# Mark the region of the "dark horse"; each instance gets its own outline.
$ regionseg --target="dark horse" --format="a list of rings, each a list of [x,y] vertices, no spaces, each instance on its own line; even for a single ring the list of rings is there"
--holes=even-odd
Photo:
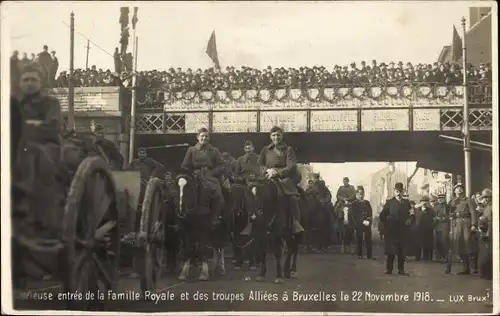
[[[336,225],[337,235],[339,239],[341,246],[340,253],[354,253],[355,249],[352,245],[354,244],[355,220],[352,211],[352,205],[350,201],[345,200],[341,200],[336,203],[335,210],[337,220],[336,221]]]
[[[205,281],[209,280],[208,253],[207,249],[213,228],[212,217],[212,211],[210,207],[210,196],[208,191],[201,183],[197,176],[184,170],[179,172],[176,178],[176,189],[177,195],[175,199],[175,209],[179,224],[179,232],[182,243],[182,252],[184,256],[182,271],[179,276],[179,280],[186,280],[189,275],[191,263],[195,263],[196,259],[200,260],[202,267],[198,280]]]
[[[190,266],[198,259],[201,263],[202,267],[199,280],[205,281],[209,279],[210,272],[208,266],[209,248],[212,248],[213,260],[213,265],[212,272],[218,270],[220,275],[226,275],[224,249],[228,240],[229,233],[233,230],[229,224],[231,215],[232,196],[231,190],[221,185],[222,193],[224,197],[224,201],[219,218],[218,223],[212,223],[213,216],[210,201],[210,194],[197,177],[197,176],[186,171],[182,170],[176,178],[175,193],[173,200],[173,212],[175,219],[170,218],[176,222],[177,234],[172,234],[178,236],[177,243],[180,244],[178,251],[182,254],[184,263],[179,279],[184,281],[189,275]],[[177,252],[175,248],[172,252]]]
[[[251,183],[248,187],[250,194],[247,202],[252,221],[252,225],[250,234],[255,244],[257,263],[261,265],[256,280],[263,281],[267,272],[267,264],[266,259],[267,251],[271,250],[275,257],[276,261],[277,273],[274,283],[283,283],[283,275],[286,277],[296,277],[296,259],[298,252],[298,242],[300,238],[300,234],[294,234],[288,202],[289,197],[282,195],[280,185],[276,180],[266,180],[260,179]],[[288,254],[283,267],[281,260],[284,248],[284,245],[288,250]],[[292,254],[294,257],[292,261]]]
[[[252,239],[247,236],[240,234],[248,225],[250,221],[250,215],[247,203],[249,191],[247,191],[247,184],[244,178],[233,177],[231,188],[231,198],[227,220],[231,238],[233,250],[233,259],[234,269],[239,270],[242,268],[244,257],[249,260],[249,270],[256,270],[255,246]]]

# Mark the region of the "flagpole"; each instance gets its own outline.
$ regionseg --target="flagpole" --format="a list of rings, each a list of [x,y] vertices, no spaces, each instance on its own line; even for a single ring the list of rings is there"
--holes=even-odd
[[[136,77],[137,64],[136,60],[137,56],[137,47],[136,28],[136,24],[133,27],[133,58],[132,71],[133,75],[132,76],[132,85],[131,108],[131,117],[130,126],[129,149],[129,164],[134,158],[135,135],[136,115],[136,103],[137,97],[136,93],[137,93],[136,89],[137,75]]]
[[[472,193],[471,190],[471,157],[470,136],[469,113],[468,87],[469,89],[468,80],[468,70],[466,50],[466,22],[465,17],[462,17],[461,23],[463,32],[462,45],[463,55],[462,53],[463,63],[463,83],[464,89],[463,98],[464,102],[463,107],[463,129],[464,137],[463,141],[464,161],[465,183],[465,192],[466,196],[470,197]]]

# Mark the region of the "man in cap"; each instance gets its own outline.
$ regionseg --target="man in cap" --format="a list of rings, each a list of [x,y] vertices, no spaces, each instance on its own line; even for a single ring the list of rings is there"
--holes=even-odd
[[[435,239],[436,241],[436,260],[445,262],[449,246],[449,242],[450,222],[449,223],[450,212],[448,204],[446,202],[446,197],[444,193],[440,193],[437,198],[437,202],[434,208],[436,215]]]
[[[430,205],[430,201],[428,197],[425,196],[421,198],[420,203],[415,211],[416,232],[418,241],[418,246],[416,256],[416,260],[419,261],[422,256],[425,261],[431,261],[433,256],[434,239],[435,212]]]
[[[114,142],[105,138],[105,129],[103,125],[97,124],[94,129],[95,141],[95,145],[101,147],[106,157],[107,162],[115,169],[121,169],[124,163],[124,159]]]
[[[451,245],[454,251],[453,252],[459,255],[463,264],[463,270],[457,274],[470,274],[470,255],[477,252],[477,243],[474,242],[472,235],[477,233],[477,212],[471,199],[465,196],[464,191],[464,187],[462,183],[457,183],[453,189],[455,195],[454,199],[450,202],[451,215],[453,218],[451,230],[452,232]],[[445,271],[447,274],[452,272],[450,264]]]
[[[493,251],[492,246],[493,237],[492,208],[492,191],[489,189],[484,189],[482,192],[482,197],[484,206],[484,210],[483,214],[479,219],[479,227],[481,234],[480,242],[479,247],[480,247],[479,256],[479,263],[480,277],[491,280],[493,274],[492,267],[493,263],[492,256]]]
[[[373,259],[372,254],[372,233],[371,228],[373,220],[373,211],[369,201],[364,199],[364,191],[362,187],[358,187],[356,194],[356,200],[352,204],[352,208],[353,216],[355,220],[355,228],[357,247],[358,258],[361,259],[363,258],[363,239],[366,249],[366,254],[368,259]]]
[[[255,152],[255,147],[251,141],[246,141],[244,144],[244,150],[245,154],[237,159],[234,170],[235,177],[240,177],[246,180],[253,180],[256,176],[260,174],[260,167],[258,163],[259,156]]]
[[[386,259],[386,269],[385,274],[392,274],[395,257],[398,256],[398,273],[401,275],[408,275],[404,268],[405,260],[405,249],[408,243],[408,228],[411,224],[412,218],[414,216],[410,211],[412,208],[409,201],[402,198],[402,193],[404,190],[403,184],[399,182],[395,184],[394,191],[394,197],[388,200],[385,204],[380,214],[380,220],[384,225],[384,239]]]
[[[336,204],[342,201],[346,200],[350,201],[354,201],[356,197],[356,191],[353,185],[350,185],[349,182],[350,181],[348,177],[344,177],[343,180],[343,186],[339,186],[336,196],[337,200]]]
[[[316,211],[320,213],[319,230],[319,250],[326,250],[330,245],[331,237],[330,239],[332,227],[330,213],[331,215],[331,200],[332,196],[330,191],[323,180],[321,180],[319,173],[314,173],[313,178],[312,191],[320,205],[320,209]]]
[[[129,170],[136,170],[140,171],[141,179],[145,180],[147,181],[151,177],[155,177],[162,178],[164,174],[164,166],[155,160],[147,156],[147,152],[145,147],[140,147],[138,150],[138,158],[131,161],[128,167]]]

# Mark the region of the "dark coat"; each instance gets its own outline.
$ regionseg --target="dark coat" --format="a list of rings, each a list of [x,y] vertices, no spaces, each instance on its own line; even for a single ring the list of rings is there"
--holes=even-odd
[[[380,214],[380,220],[384,225],[384,232],[385,254],[388,255],[396,255],[398,246],[399,244],[403,249],[404,252],[408,246],[409,232],[409,228],[413,217],[410,213],[411,206],[409,201],[405,199],[397,200],[394,196],[394,198],[387,200]]]
[[[475,206],[471,199],[466,197],[456,198],[449,202],[453,219],[452,226],[452,243],[455,253],[463,255],[473,253],[478,251],[478,232],[471,232],[471,226],[478,226],[477,223],[478,219]]]
[[[278,178],[284,195],[289,196],[300,196],[297,187],[298,183],[300,182],[297,167],[296,157],[294,149],[290,146],[283,142],[276,146],[271,144],[263,148],[259,157],[259,164],[261,167],[261,173],[265,175],[267,169],[274,168],[278,171]]]
[[[369,201],[365,200],[360,200],[356,199],[352,204],[352,209],[353,217],[355,220],[356,229],[370,229],[373,222],[373,211]],[[369,222],[369,226],[366,226],[362,224],[365,219]]]
[[[225,166],[224,161],[220,152],[218,149],[209,144],[202,146],[199,144],[188,148],[181,166],[181,168],[191,171],[200,170],[200,180],[203,186],[213,194],[223,200],[221,186],[219,178],[225,173]]]
[[[244,178],[248,178],[252,174],[257,177],[260,173],[259,158],[258,154],[252,153],[250,155],[246,154],[238,158],[236,163],[234,172],[236,176],[240,176]]]

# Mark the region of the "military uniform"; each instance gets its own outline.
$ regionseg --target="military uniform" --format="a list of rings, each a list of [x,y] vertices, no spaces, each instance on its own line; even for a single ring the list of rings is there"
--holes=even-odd
[[[245,180],[249,180],[254,177],[260,174],[261,172],[259,164],[259,156],[253,152],[249,154],[246,154],[238,158],[235,165],[234,172],[236,176],[244,178]]]
[[[493,251],[493,222],[492,224],[493,216],[493,212],[492,205],[491,201],[486,204],[482,216],[479,220],[479,228],[481,232],[481,236],[479,245],[480,249],[479,254],[479,263],[480,277],[491,280],[493,275],[492,267],[493,265],[493,261],[492,257]],[[488,188],[483,191],[483,196],[489,196],[491,200],[492,193]]]
[[[224,200],[222,193],[219,177],[225,172],[225,164],[221,154],[218,149],[209,144],[202,145],[198,143],[188,149],[181,165],[181,168],[191,171],[199,170],[200,172],[199,180],[207,192],[209,196],[212,215],[215,219],[220,215],[222,204]],[[200,213],[206,213],[202,210],[199,210]]]
[[[61,155],[61,136],[62,117],[60,105],[58,99],[39,93],[24,98],[18,103],[23,121],[21,133],[22,137],[18,145],[17,160],[13,172],[13,183],[15,187],[26,194],[26,206],[34,220],[50,231],[52,236],[58,235],[61,229],[62,207],[64,197],[62,185],[57,179],[60,172],[59,166]]]
[[[339,187],[339,188],[336,195],[337,201],[347,199],[350,201],[351,201],[355,200],[356,196],[356,191],[354,187],[355,186],[349,185],[345,186],[346,185]]]
[[[145,157],[143,158],[137,158],[131,161],[128,167],[129,170],[133,170],[140,171],[140,175],[141,179],[147,180],[151,177],[156,177],[161,178],[164,173],[164,166],[155,160],[149,157]]]
[[[472,201],[469,197],[461,196],[460,197],[456,197],[450,202],[451,216],[453,217],[451,231],[452,229],[452,236],[451,241],[454,253],[459,254],[462,260],[464,267],[462,274],[470,274],[470,263],[469,256],[478,251],[478,246],[474,239],[475,232],[472,231],[472,227],[477,227],[477,217],[476,210]]]
[[[290,198],[290,209],[292,218],[292,222],[300,220],[300,195],[297,188],[298,183],[300,182],[295,152],[293,148],[284,142],[282,142],[277,145],[271,144],[263,148],[259,156],[258,162],[264,175],[267,170],[273,168],[277,170],[277,178],[280,184],[280,189],[282,194]]]
[[[372,234],[371,227],[373,220],[373,211],[369,201],[362,199],[363,200],[357,199],[352,203],[352,208],[353,216],[355,220],[355,227],[357,247],[357,252],[359,257],[363,257],[363,252],[362,248],[364,239],[366,250],[367,258],[372,258]],[[368,226],[363,224],[364,220],[368,222]]]
[[[436,215],[435,235],[436,247],[436,260],[443,260],[446,258],[449,247],[449,241],[450,223],[449,219],[450,215],[450,210],[448,205],[446,202],[441,202],[436,204],[434,208]],[[440,195],[440,197],[445,198],[445,196]]]

